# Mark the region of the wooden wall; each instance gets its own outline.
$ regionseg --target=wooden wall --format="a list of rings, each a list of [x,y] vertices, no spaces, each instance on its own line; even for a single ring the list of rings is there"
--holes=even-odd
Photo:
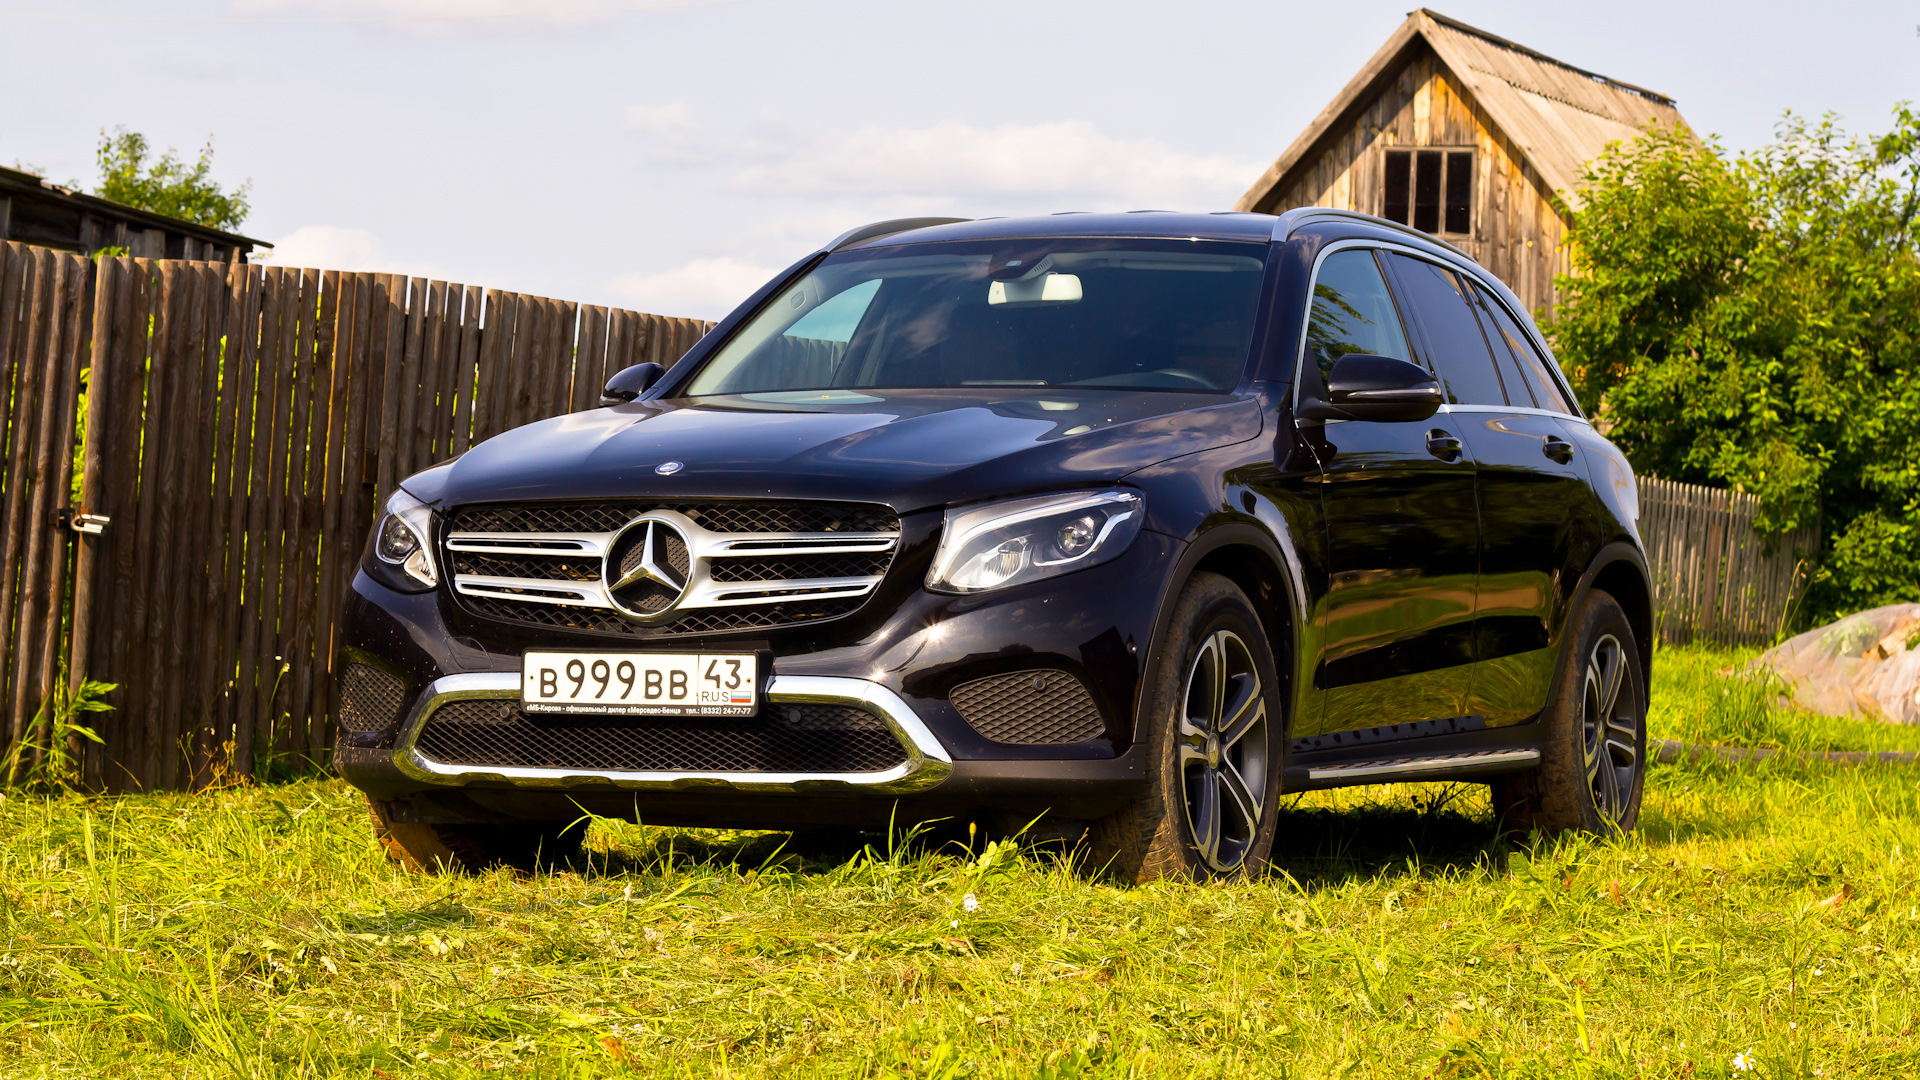
[[[1501,134],[1430,49],[1420,45],[1382,93],[1363,106],[1349,126],[1334,129],[1287,177],[1276,195],[1258,207],[1269,214],[1304,206],[1321,206],[1382,214],[1384,151],[1389,148],[1468,147],[1476,149],[1472,238],[1445,237],[1505,282],[1532,313],[1553,306],[1553,278],[1566,270],[1565,252],[1561,246],[1565,225],[1549,198],[1549,190],[1509,139]]]

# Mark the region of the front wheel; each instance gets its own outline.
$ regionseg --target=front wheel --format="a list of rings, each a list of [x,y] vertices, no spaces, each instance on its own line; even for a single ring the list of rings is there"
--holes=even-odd
[[[1201,572],[1189,582],[1176,603],[1167,639],[1148,675],[1146,756],[1147,792],[1136,804],[1096,824],[1090,835],[1089,869],[1134,883],[1162,877],[1229,879],[1255,876],[1264,870],[1272,847],[1284,745],[1282,698],[1271,650],[1257,614],[1243,592],[1225,577]]]
[[[1640,811],[1646,767],[1647,682],[1632,629],[1618,603],[1608,593],[1591,591],[1569,627],[1570,653],[1541,721],[1545,725],[1541,764],[1535,769],[1493,782],[1494,806],[1507,830],[1518,831],[1603,833],[1634,828]]]

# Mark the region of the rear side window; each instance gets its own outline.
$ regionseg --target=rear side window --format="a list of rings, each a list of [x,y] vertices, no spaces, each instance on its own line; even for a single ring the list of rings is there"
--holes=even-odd
[[[1429,365],[1442,380],[1451,404],[1504,406],[1508,403],[1485,339],[1461,282],[1451,271],[1424,260],[1393,253],[1383,253],[1394,270],[1399,295],[1411,318],[1420,326],[1426,341]]]
[[[1548,363],[1534,347],[1530,337],[1519,326],[1513,317],[1498,300],[1476,287],[1489,318],[1496,351],[1505,347],[1523,371],[1528,385],[1538,403],[1538,407],[1572,415],[1576,412],[1548,368]]]
[[[1482,322],[1482,329],[1486,337],[1510,405],[1521,407],[1538,407],[1539,396],[1537,385],[1524,375],[1511,349],[1494,320],[1490,301],[1478,283],[1469,278],[1465,279]]]
[[[1317,365],[1323,384],[1339,356],[1362,352],[1411,361],[1407,340],[1381,272],[1370,250],[1349,249],[1330,254],[1321,264],[1315,283],[1306,347],[1309,360]]]

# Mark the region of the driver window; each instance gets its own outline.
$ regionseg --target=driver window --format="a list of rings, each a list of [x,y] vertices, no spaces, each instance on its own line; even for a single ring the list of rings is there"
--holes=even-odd
[[[1307,357],[1317,366],[1322,387],[1339,357],[1358,352],[1411,361],[1411,353],[1397,313],[1372,251],[1356,249],[1335,252],[1323,261],[1315,281],[1306,345]]]

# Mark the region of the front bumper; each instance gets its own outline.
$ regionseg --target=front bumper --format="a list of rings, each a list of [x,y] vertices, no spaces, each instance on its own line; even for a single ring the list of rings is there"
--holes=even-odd
[[[877,794],[903,794],[932,788],[952,773],[952,760],[945,749],[900,697],[880,684],[858,679],[810,676],[773,676],[765,692],[769,702],[831,704],[859,708],[878,717],[907,752],[904,763],[875,772],[802,773],[798,772],[646,771],[459,765],[435,761],[423,754],[416,743],[431,714],[453,701],[479,699],[519,699],[522,678],[518,672],[445,675],[427,686],[401,728],[393,752],[394,763],[404,775],[427,784],[458,786],[481,782],[525,788],[579,791],[601,788],[624,790],[669,790],[721,786],[744,792],[787,793],[857,788]]]
[[[925,568],[909,555],[861,612],[794,632],[623,642],[478,619],[442,592],[402,594],[357,574],[343,627],[346,656],[376,663],[407,684],[407,704],[395,731],[341,734],[335,761],[339,773],[377,799],[413,806],[421,820],[569,819],[581,811],[676,824],[774,828],[807,825],[874,825],[959,815],[1101,817],[1137,797],[1142,775],[1134,745],[1136,700],[1153,629],[1182,545],[1161,533],[1143,532],[1122,558],[1072,575],[998,593],[959,597],[927,593],[916,585]],[[657,649],[757,648],[771,656],[767,696],[770,703],[828,703],[862,709],[879,718],[907,752],[905,763],[867,773],[663,772],[453,765],[420,754],[417,741],[432,712],[464,697],[518,698],[522,655],[528,648],[611,648]],[[1082,681],[1107,722],[1102,736],[1069,746],[1019,746],[992,742],[970,726],[947,698],[953,688],[974,679],[1030,668],[1064,669]]]

